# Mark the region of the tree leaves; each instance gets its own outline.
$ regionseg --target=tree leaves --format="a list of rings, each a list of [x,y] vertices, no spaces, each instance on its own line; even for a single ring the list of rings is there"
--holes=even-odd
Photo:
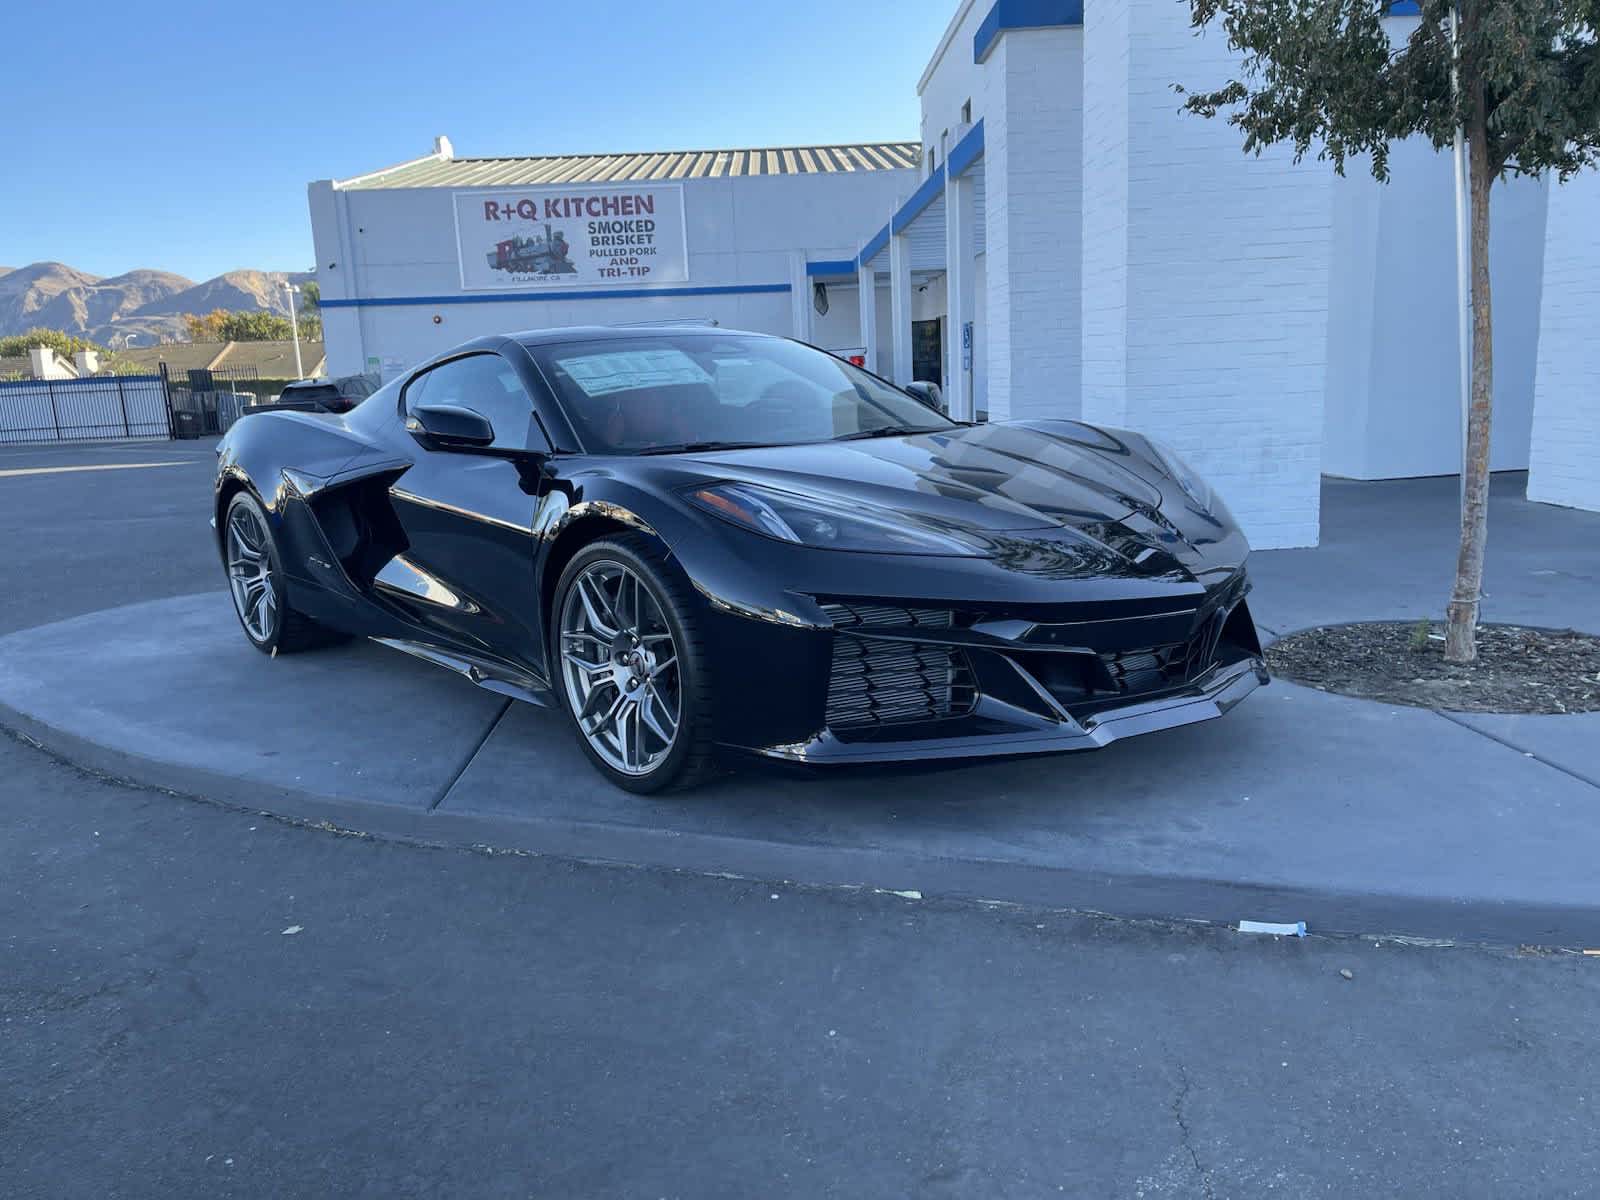
[[[1298,159],[1313,153],[1342,173],[1349,158],[1367,154],[1374,176],[1386,180],[1391,143],[1419,134],[1441,148],[1450,144],[1457,126],[1474,126],[1475,106],[1483,105],[1490,164],[1495,174],[1553,172],[1563,179],[1600,160],[1600,0],[1460,0],[1460,95],[1451,94],[1450,0],[1421,0],[1419,21],[1403,42],[1394,23],[1385,24],[1386,0],[1191,0],[1192,24],[1200,30],[1220,21],[1231,48],[1241,55],[1242,75],[1208,91],[1191,92],[1179,84],[1188,111],[1207,118],[1222,114],[1243,133],[1247,154],[1281,142],[1292,145]]]
[[[289,318],[264,310],[231,311],[218,309],[204,315],[185,314],[184,319],[190,339],[197,342],[216,342],[235,341],[244,342],[289,340],[292,335],[292,324]],[[302,339],[320,340],[321,332],[320,316],[301,315],[299,332]]]
[[[78,350],[92,350],[105,354],[107,350],[88,339],[55,329],[36,327],[19,334],[0,338],[0,357],[25,357],[31,347],[49,347],[64,359],[70,359]]]

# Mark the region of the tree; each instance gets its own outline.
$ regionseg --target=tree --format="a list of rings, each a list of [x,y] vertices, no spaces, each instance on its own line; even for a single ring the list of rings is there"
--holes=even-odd
[[[25,357],[33,347],[48,347],[64,358],[69,359],[79,350],[94,350],[104,354],[106,349],[85,338],[69,334],[61,330],[40,327],[28,330],[21,334],[0,338],[0,357]]]
[[[258,341],[289,340],[293,334],[290,318],[263,310],[237,311],[215,310],[203,316],[185,314],[184,319],[191,341]]]
[[[189,339],[193,342],[215,342],[221,340],[221,322],[225,314],[223,310],[214,310],[206,315],[184,314],[183,318]]]
[[[1231,48],[1242,55],[1243,77],[1210,92],[1186,94],[1185,108],[1206,118],[1228,109],[1228,122],[1241,130],[1246,154],[1276,143],[1292,143],[1297,161],[1313,150],[1342,174],[1349,158],[1367,154],[1374,177],[1387,182],[1390,145],[1417,134],[1441,149],[1451,145],[1459,127],[1468,146],[1471,205],[1472,374],[1457,572],[1448,607],[1445,658],[1459,664],[1473,661],[1486,540],[1493,377],[1489,247],[1491,186],[1509,172],[1567,177],[1600,161],[1600,0],[1419,0],[1419,24],[1402,45],[1392,45],[1382,20],[1391,7],[1387,0],[1190,0],[1193,26],[1203,30],[1220,19]],[[1460,23],[1452,43],[1452,7]]]
[[[322,340],[322,320],[320,314],[320,285],[314,280],[310,280],[300,286],[300,302],[298,308],[298,316],[300,335],[304,340],[317,341]]]
[[[264,310],[225,313],[220,329],[224,340],[239,341],[264,341],[287,340],[292,336],[292,327],[289,318]]]

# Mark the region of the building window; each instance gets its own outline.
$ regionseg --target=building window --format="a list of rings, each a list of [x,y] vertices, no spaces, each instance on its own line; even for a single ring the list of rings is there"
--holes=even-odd
[[[931,148],[926,151],[926,174],[931,176],[937,167],[937,151]]]
[[[972,104],[970,98],[965,101],[961,107],[961,121],[963,125],[970,125],[972,121]]]

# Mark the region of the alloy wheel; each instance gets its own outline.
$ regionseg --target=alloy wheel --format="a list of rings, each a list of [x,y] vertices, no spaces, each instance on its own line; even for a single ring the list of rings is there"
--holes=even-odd
[[[682,685],[677,650],[661,606],[635,571],[617,562],[601,560],[587,566],[573,580],[564,598],[559,627],[560,668],[569,703],[582,733],[595,753],[618,772],[636,776],[648,774],[666,758],[676,741],[682,716]]]
[[[268,541],[269,535],[260,514],[249,504],[238,504],[228,517],[227,536],[227,569],[231,592],[241,621],[252,638],[261,643],[269,642],[275,632],[278,616],[278,601],[272,576]]]

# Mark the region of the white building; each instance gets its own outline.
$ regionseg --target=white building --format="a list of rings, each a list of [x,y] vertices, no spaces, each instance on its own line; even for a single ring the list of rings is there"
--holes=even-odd
[[[1174,444],[1220,488],[1258,548],[1315,544],[1323,473],[1367,479],[1456,473],[1462,453],[1451,162],[1422,143],[1396,147],[1389,185],[1276,150],[1247,158],[1232,126],[1183,114],[1172,85],[1213,86],[1237,67],[1218,32],[1196,37],[1178,0],[964,0],[918,82],[922,144],[552,159],[454,160],[445,141],[431,157],[356,179],[310,187],[331,370],[394,369],[477,333],[535,326],[684,317],[792,334],[836,350],[861,350],[872,367],[896,380],[939,379],[955,415],[1068,417],[1149,431]],[[1495,469],[1530,469],[1529,498],[1600,509],[1600,352],[1593,348],[1591,299],[1600,289],[1600,180],[1557,186],[1525,179],[1496,186],[1491,256],[1496,310]],[[621,184],[681,186],[683,243],[655,229],[661,273],[604,285],[539,275],[494,280],[494,233],[462,233],[506,187],[554,197]],[[1403,13],[1387,18],[1400,38],[1417,19]]]
[[[882,220],[917,182],[918,145],[914,143],[494,159],[457,159],[443,137],[430,156],[348,180],[313,182],[309,194],[330,374],[379,370],[386,378],[427,356],[484,333],[554,326],[668,320],[714,320],[725,326],[789,334],[804,319],[814,339],[830,349],[850,351],[860,346],[853,274],[848,294],[829,288],[824,316],[807,275],[807,259],[851,257],[860,231]],[[569,248],[564,264],[538,257],[548,232]],[[509,247],[500,266],[489,261]]]

